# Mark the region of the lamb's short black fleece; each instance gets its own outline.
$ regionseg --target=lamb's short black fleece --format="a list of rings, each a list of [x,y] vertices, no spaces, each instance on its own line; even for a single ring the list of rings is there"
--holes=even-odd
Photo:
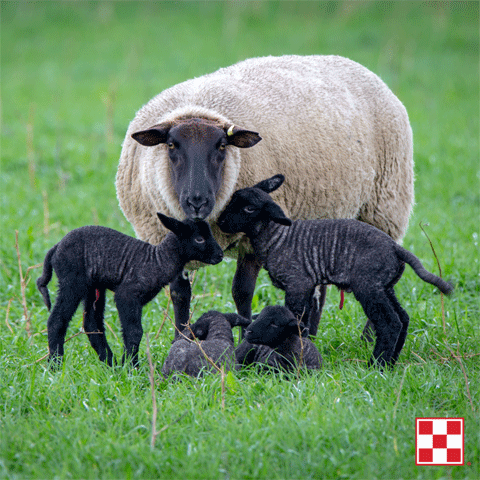
[[[403,346],[407,332],[409,317],[396,298],[393,288],[403,273],[406,262],[410,265],[421,279],[436,286],[444,293],[449,293],[454,289],[449,283],[427,271],[415,255],[401,247],[389,236],[375,227],[353,219],[329,220],[310,220],[290,222],[268,194],[282,184],[284,176],[277,175],[254,186],[237,191],[219,218],[218,223],[221,229],[229,233],[244,232],[250,240],[256,256],[267,271],[275,286],[285,291],[285,305],[299,318],[307,318],[315,285],[332,284],[346,291],[354,293],[355,297],[361,304],[368,318],[374,325],[377,337],[371,362],[377,361],[381,365],[395,363]]]
[[[85,226],[72,231],[50,250],[45,257],[43,274],[37,281],[37,285],[49,310],[51,306],[47,285],[51,279],[53,269],[58,277],[58,292],[56,301],[47,323],[50,360],[58,360],[64,353],[64,341],[68,325],[80,302],[84,302],[84,329],[87,333],[91,344],[103,362],[113,365],[113,354],[106,340],[104,324],[105,293],[107,289],[115,292],[115,301],[121,322],[124,342],[124,358],[131,357],[134,365],[138,365],[138,349],[143,334],[141,315],[143,306],[154,298],[164,286],[180,273],[189,261],[198,260],[208,263],[217,263],[224,257],[221,249],[215,241],[207,223],[189,221],[181,222],[171,219],[178,228],[179,237],[170,232],[159,245],[155,246],[128,236],[109,228],[98,226]],[[194,241],[202,236],[205,240],[201,245]]]

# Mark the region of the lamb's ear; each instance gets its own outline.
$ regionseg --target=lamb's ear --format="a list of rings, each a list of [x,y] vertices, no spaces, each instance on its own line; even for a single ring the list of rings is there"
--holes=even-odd
[[[277,174],[254,185],[253,188],[258,188],[267,193],[270,193],[274,191],[280,187],[283,183],[285,179],[284,175],[280,174]]]
[[[178,236],[185,233],[186,229],[186,226],[180,221],[174,218],[170,217],[167,216],[157,211],[157,215],[160,220],[165,227],[174,233]]]
[[[307,327],[301,322],[300,325],[301,336],[305,338],[308,338],[309,334],[309,328]]]
[[[156,125],[146,130],[136,132],[131,135],[133,139],[142,145],[147,146],[154,146],[163,143],[165,143],[170,129],[172,124],[169,122],[157,125]]]
[[[298,323],[297,319],[296,318],[292,318],[292,319],[288,324],[289,327],[293,328],[296,334],[298,334],[299,330],[301,332],[301,336],[305,338],[309,336],[309,328],[305,326],[303,322]]]
[[[248,148],[252,147],[258,143],[262,139],[257,132],[250,131],[233,125],[228,126],[224,127],[225,132],[227,136],[227,140],[228,144],[241,148]]]
[[[236,326],[247,327],[252,323],[247,319],[246,318],[235,313],[227,313],[225,314],[224,314],[227,319],[232,327],[232,328]]]
[[[268,212],[269,219],[279,224],[287,226],[291,226],[292,222],[284,213],[282,209],[277,204],[273,202],[268,202],[265,206],[265,210]]]
[[[203,325],[199,325],[195,326],[195,324],[190,326],[191,329],[195,338],[200,339],[201,339],[206,336],[206,333],[205,328]]]

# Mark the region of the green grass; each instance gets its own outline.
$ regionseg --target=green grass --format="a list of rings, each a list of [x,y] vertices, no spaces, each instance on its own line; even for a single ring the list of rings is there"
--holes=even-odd
[[[480,478],[480,332],[479,225],[480,221],[479,114],[479,6],[477,2],[247,2],[242,4],[170,2],[1,2],[1,86],[0,387],[0,478],[236,478],[364,478]],[[136,111],[154,95],[173,84],[252,56],[290,54],[341,54],[363,64],[382,77],[407,107],[415,136],[416,206],[403,244],[421,258],[427,268],[437,273],[436,261],[418,223],[424,223],[442,265],[443,275],[455,283],[455,294],[445,300],[446,335],[443,331],[440,296],[408,269],[396,289],[400,301],[411,316],[410,332],[396,370],[382,374],[364,367],[372,349],[359,340],[365,314],[350,295],[342,311],[338,310],[339,293],[331,288],[316,342],[325,361],[321,372],[290,378],[244,371],[226,377],[225,409],[221,409],[220,376],[174,383],[156,381],[157,431],[166,426],[150,450],[152,407],[145,339],[141,342],[140,369],[108,368],[99,362],[84,334],[68,341],[63,369],[52,374],[41,359],[47,352],[46,309],[34,284],[40,270],[30,270],[25,300],[31,322],[31,337],[26,332],[14,234],[18,230],[23,274],[28,267],[41,263],[47,250],[73,228],[94,223],[134,234],[117,205],[114,181],[123,136]],[[465,467],[415,467],[414,419],[419,416],[465,418]],[[194,319],[209,309],[234,311],[230,291],[235,262],[226,261],[197,273],[194,288]],[[158,369],[167,354],[174,331],[168,320],[159,334],[168,301],[164,291],[144,309],[143,324],[150,337],[152,358]],[[253,304],[255,311],[283,301],[283,294],[272,287],[264,271],[258,281]],[[106,313],[109,341],[118,356],[122,347],[118,317],[110,294]],[[81,311],[70,323],[69,336],[81,331]]]

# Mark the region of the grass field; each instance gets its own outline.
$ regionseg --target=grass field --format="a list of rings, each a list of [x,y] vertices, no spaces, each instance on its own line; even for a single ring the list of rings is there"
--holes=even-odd
[[[288,479],[297,478],[401,479],[480,479],[480,329],[479,228],[480,224],[479,103],[479,2],[403,2],[178,2],[1,2],[1,77],[0,398],[0,479],[42,478]],[[138,370],[110,369],[99,362],[83,333],[68,341],[63,369],[55,374],[46,368],[47,341],[46,332],[47,311],[34,284],[41,271],[27,268],[41,264],[47,250],[71,229],[88,224],[104,225],[134,235],[117,204],[114,181],[123,136],[136,111],[153,96],[173,84],[253,56],[291,54],[339,54],[360,62],[382,77],[407,108],[414,133],[416,186],[416,204],[404,245],[421,258],[427,268],[438,273],[436,261],[419,223],[425,226],[441,264],[443,276],[455,283],[455,294],[445,300],[445,330],[443,325],[440,295],[408,269],[395,291],[411,318],[409,335],[395,371],[382,373],[365,368],[371,349],[359,340],[365,317],[350,294],[342,311],[338,310],[339,293],[331,288],[316,341],[325,362],[322,371],[308,375],[302,372],[292,378],[245,371],[227,375],[223,407],[219,374],[172,384],[156,379],[157,437],[151,449],[153,406],[144,336]],[[415,417],[465,417],[465,466],[415,466]],[[236,263],[228,260],[195,274],[194,319],[209,309],[235,311],[229,291]],[[153,361],[160,368],[174,333],[166,314],[173,316],[165,291],[144,309],[143,326],[149,336]],[[252,306],[258,312],[268,304],[282,303],[283,296],[261,272]],[[122,347],[118,317],[110,294],[106,312],[109,342],[118,356]],[[81,311],[70,324],[68,336],[81,332]],[[21,285],[15,239],[17,230],[22,273],[28,280]]]

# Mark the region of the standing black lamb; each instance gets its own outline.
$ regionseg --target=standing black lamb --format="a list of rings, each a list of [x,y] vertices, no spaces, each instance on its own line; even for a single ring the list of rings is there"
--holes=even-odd
[[[84,301],[84,329],[99,358],[111,366],[113,362],[113,354],[106,340],[104,324],[105,293],[107,289],[115,292],[114,297],[122,327],[124,344],[123,361],[130,357],[134,366],[138,366],[138,352],[143,332],[141,321],[142,308],[158,294],[162,288],[180,274],[188,261],[198,260],[208,264],[217,264],[223,259],[223,253],[213,236],[208,223],[201,221],[196,222],[189,220],[182,222],[158,213],[159,218],[165,227],[172,231],[159,245],[155,246],[108,228],[99,226],[86,226],[71,231],[46,254],[42,276],[36,282],[49,311],[51,304],[47,287],[54,269],[58,279],[59,287],[56,301],[47,323],[48,330],[49,360],[59,364],[64,353],[64,342],[68,325],[80,302]]]
[[[289,309],[283,306],[266,306],[256,320],[245,330],[245,338],[235,351],[237,363],[244,366],[254,364],[267,365],[277,371],[281,370],[290,372],[299,367],[305,367],[309,369],[320,369],[322,362],[322,358],[316,347],[308,337],[308,330],[293,314]]]
[[[214,368],[208,360],[206,356],[219,367],[223,364],[227,370],[236,369],[234,342],[232,328],[236,326],[247,327],[251,322],[238,314],[232,313],[225,314],[212,310],[202,315],[195,323],[190,325],[190,329],[184,329],[181,335],[176,337],[162,368],[162,374],[166,377],[177,372],[182,372],[195,377],[201,374],[205,370],[210,372]],[[200,346],[194,341],[195,337],[200,341]]]
[[[308,220],[291,222],[268,194],[280,187],[284,180],[284,175],[276,175],[251,187],[236,191],[231,200],[219,218],[218,225],[226,233],[244,232],[250,240],[255,254],[269,274],[275,286],[285,291],[285,304],[300,320],[304,314],[308,319],[310,301],[315,285],[333,284],[345,291],[353,292],[375,329],[377,338],[370,364],[377,362],[381,366],[387,364],[394,365],[404,344],[410,318],[396,298],[393,288],[403,273],[406,261],[421,279],[436,286],[444,293],[449,293],[454,289],[451,285],[425,269],[417,257],[397,244],[391,237],[374,227],[353,219],[335,220]]]

